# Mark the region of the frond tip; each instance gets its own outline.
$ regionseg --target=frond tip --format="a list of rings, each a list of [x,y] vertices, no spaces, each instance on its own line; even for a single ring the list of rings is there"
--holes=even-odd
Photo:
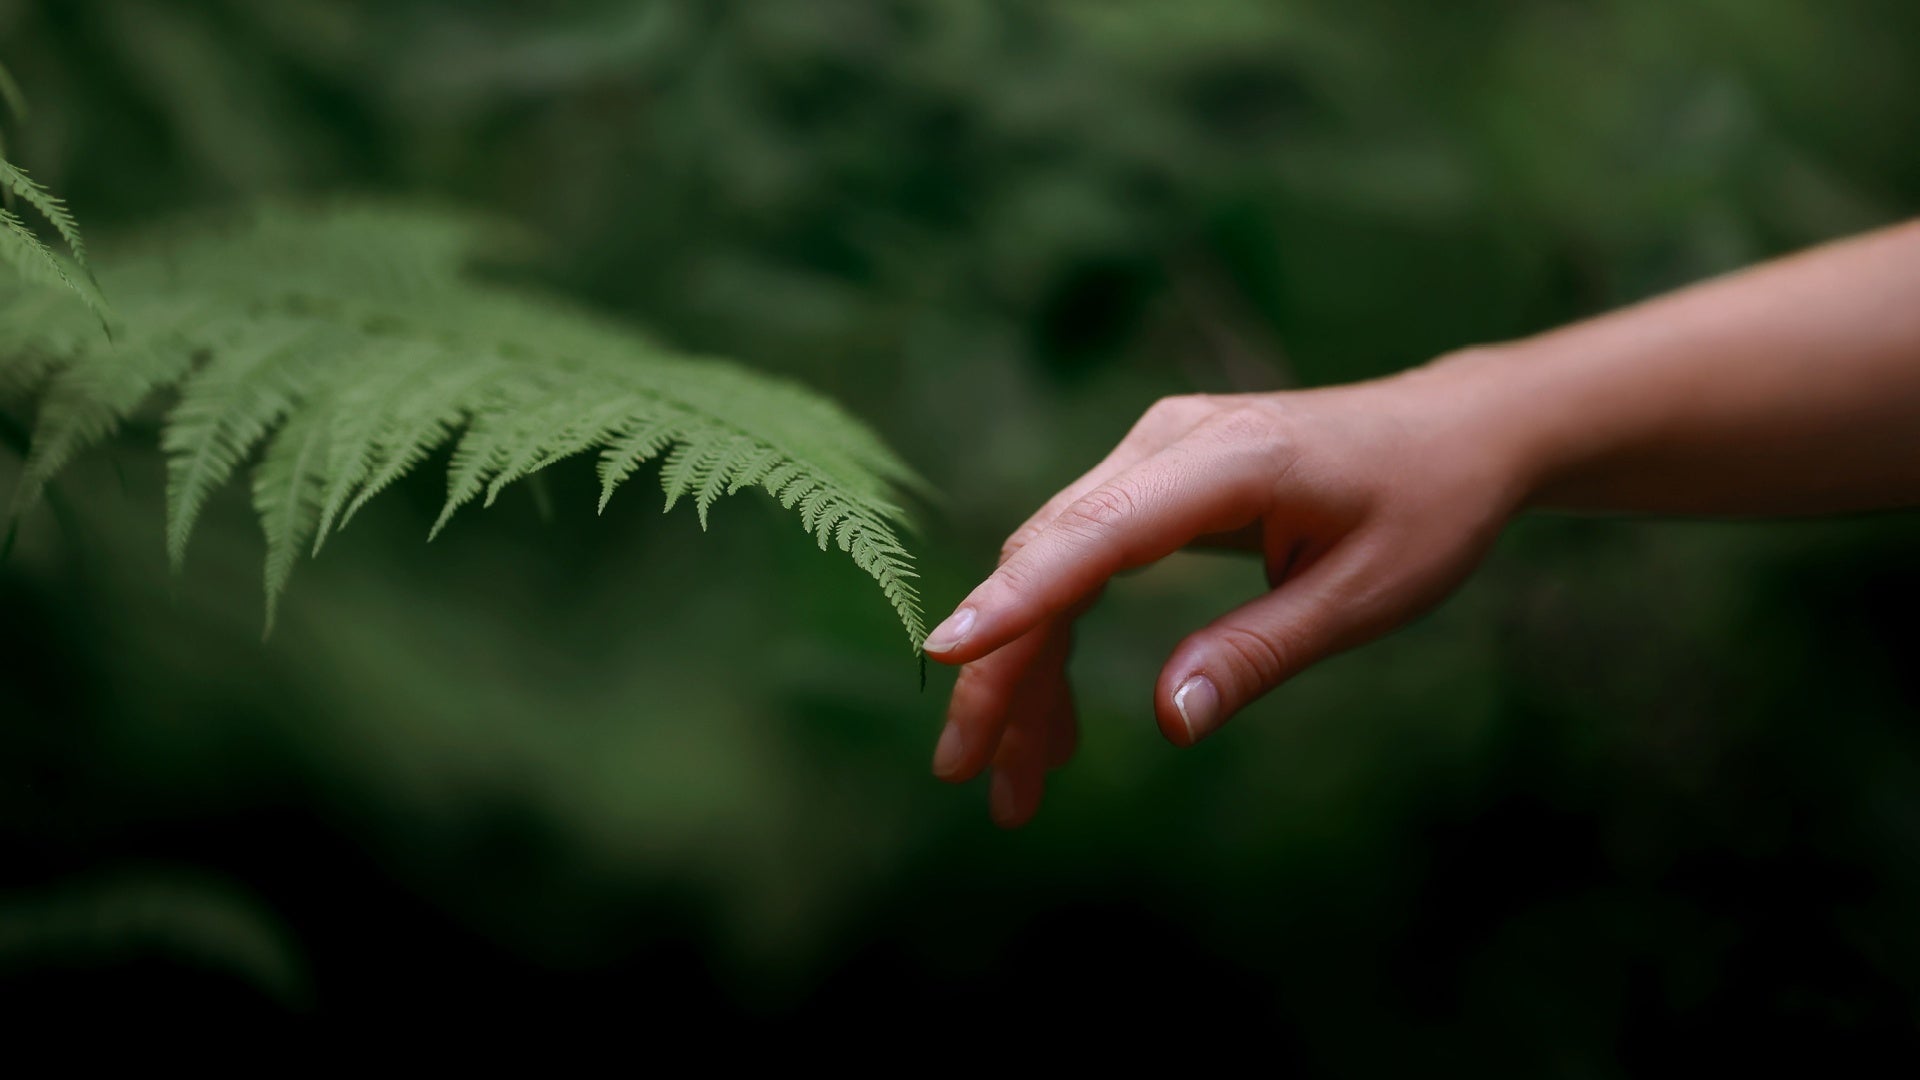
[[[22,170],[0,157],[0,193],[6,196],[5,208],[0,210],[0,259],[28,281],[65,287],[78,296],[105,329],[107,322],[107,306],[89,268],[86,247],[77,223],[64,201],[37,183]],[[72,256],[71,263],[48,246],[13,208],[16,199],[35,210],[64,242]]]
[[[659,459],[667,507],[688,496],[703,529],[718,498],[756,486],[799,515],[820,547],[837,546],[878,583],[917,651],[925,633],[913,564],[895,529],[904,518],[893,493],[914,478],[867,430],[836,407],[795,385],[719,362],[676,355],[632,332],[563,305],[481,282],[463,272],[468,254],[489,234],[461,218],[378,206],[323,210],[269,209],[226,227],[190,229],[122,260],[99,262],[118,301],[122,340],[112,345],[84,333],[85,306],[50,300],[52,285],[0,289],[0,383],[41,386],[37,429],[15,513],[30,507],[52,474],[87,446],[106,437],[153,393],[177,392],[161,438],[169,464],[167,545],[177,566],[206,500],[252,459],[253,501],[267,539],[265,582],[269,628],[298,556],[319,548],[370,499],[451,441],[448,493],[434,536],[470,501],[491,504],[503,488],[569,456],[598,454],[601,507],[648,460]]]

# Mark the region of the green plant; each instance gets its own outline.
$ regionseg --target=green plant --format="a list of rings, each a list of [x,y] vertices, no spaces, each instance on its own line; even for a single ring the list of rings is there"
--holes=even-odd
[[[911,558],[894,529],[904,516],[894,492],[916,482],[903,464],[853,418],[797,386],[716,361],[679,356],[633,332],[551,299],[487,282],[469,271],[472,258],[506,234],[458,214],[391,206],[267,207],[241,217],[168,229],[100,267],[115,306],[110,340],[86,316],[99,308],[73,303],[38,277],[0,292],[0,395],[38,401],[31,447],[12,508],[17,518],[76,454],[106,437],[156,393],[178,391],[160,436],[169,461],[166,544],[177,567],[205,501],[264,443],[252,477],[253,501],[267,539],[265,583],[268,630],[299,552],[320,546],[374,496],[455,437],[447,497],[433,534],[469,501],[491,504],[504,487],[568,456],[598,451],[602,507],[642,464],[659,456],[667,509],[687,496],[705,528],[709,509],[720,496],[758,486],[795,511],[823,549],[834,542],[879,584],[917,649],[924,632]]]
[[[88,270],[85,246],[77,224],[66,204],[6,159],[4,142],[0,142],[0,245],[0,259],[29,281],[61,285],[77,294],[95,316],[105,321],[105,306]],[[48,246],[17,211],[17,203],[24,203],[38,213],[67,245],[78,268],[72,267]],[[17,116],[25,114],[24,98],[7,69],[0,65],[0,103]]]
[[[16,887],[0,891],[0,975],[16,978],[39,971],[95,970],[157,957],[228,976],[289,1008],[304,1008],[311,992],[306,965],[290,935],[272,911],[237,886],[199,873],[169,868],[139,866],[25,889]]]

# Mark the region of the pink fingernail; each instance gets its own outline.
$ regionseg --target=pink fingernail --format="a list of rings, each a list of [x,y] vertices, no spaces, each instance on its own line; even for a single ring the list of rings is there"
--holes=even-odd
[[[1217,729],[1221,722],[1219,693],[1213,682],[1204,675],[1195,675],[1186,680],[1175,693],[1173,701],[1181,717],[1191,743],[1197,742]]]
[[[958,725],[948,722],[938,742],[933,761],[933,773],[944,780],[950,778],[956,773],[964,756],[965,748],[964,738]]]
[[[928,635],[923,646],[926,651],[939,653],[949,651],[961,643],[973,627],[975,620],[975,611],[969,607],[960,607]]]

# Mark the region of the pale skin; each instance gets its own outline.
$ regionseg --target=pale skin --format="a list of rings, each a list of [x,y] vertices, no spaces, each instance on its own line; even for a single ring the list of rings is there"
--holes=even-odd
[[[990,811],[999,825],[1020,826],[1037,812],[1047,772],[1068,762],[1078,738],[1066,668],[1073,623],[1115,575],[1192,546],[1239,547],[1263,557],[1270,589],[1187,636],[1171,653],[1154,688],[1153,711],[1162,734],[1182,748],[1214,734],[1235,713],[1313,664],[1386,634],[1438,603],[1471,572],[1510,519],[1527,508],[1718,515],[1820,514],[1920,505],[1920,221],[1809,251],[1531,339],[1463,351],[1379,381],[1309,391],[1169,398],[1154,404],[1107,457],[1049,501],[1008,539],[998,566],[926,640],[930,658],[962,666],[934,757],[936,776],[961,783],[991,768]]]

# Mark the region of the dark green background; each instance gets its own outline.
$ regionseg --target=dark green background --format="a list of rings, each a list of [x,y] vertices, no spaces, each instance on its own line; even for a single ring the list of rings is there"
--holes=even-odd
[[[1850,1052],[1906,1040],[1920,1017],[1920,687],[1914,664],[1920,519],[1724,524],[1542,518],[1520,522],[1460,596],[1404,633],[1303,676],[1197,751],[1174,752],[1152,728],[1148,693],[1168,648],[1261,583],[1252,563],[1183,557],[1117,585],[1081,635],[1083,750],[1026,832],[993,831],[980,788],[946,789],[926,775],[950,672],[921,692],[892,613],[864,578],[756,496],[721,504],[709,535],[637,487],[597,520],[586,462],[554,470],[550,521],[522,494],[423,543],[443,482],[428,470],[298,571],[273,640],[260,643],[259,539],[236,483],[173,578],[162,558],[161,471],[149,422],[70,472],[0,575],[0,1007],[83,1012],[194,1004],[204,1017],[295,1010],[617,1018],[638,1059],[699,1030],[863,1040],[925,1035],[909,1047],[990,1067],[1035,1035],[1115,1050],[1158,1038],[1260,1036],[1266,1064],[1358,1076],[1422,1066],[1532,1076],[1643,1075],[1820,1044]],[[292,193],[417,196],[505,212],[550,240],[534,276],[685,346],[800,378],[865,417],[942,492],[915,541],[936,618],[987,570],[1003,533],[1099,456],[1158,395],[1344,382],[1540,329],[1819,240],[1899,219],[1920,202],[1920,8],[1907,0],[1026,0],[564,2],[0,0],[0,55],[35,107],[6,130],[10,155],[68,198],[95,237],[192,209]]]

